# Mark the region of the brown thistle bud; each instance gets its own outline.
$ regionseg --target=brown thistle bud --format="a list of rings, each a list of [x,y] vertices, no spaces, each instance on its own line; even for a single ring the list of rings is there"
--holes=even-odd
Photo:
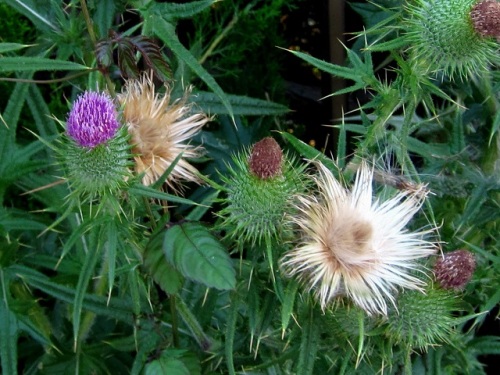
[[[471,10],[470,14],[472,21],[473,26],[476,31],[481,35],[486,37],[489,36],[500,37],[500,4],[495,0],[483,0],[474,5]]]
[[[443,289],[453,289],[458,290],[463,289],[472,277],[476,266],[474,255],[470,252],[466,250],[460,249],[445,254],[437,260],[434,269],[435,278]]]
[[[266,137],[253,146],[249,160],[249,164],[250,170],[253,174],[262,179],[268,179],[277,176],[281,174],[281,170],[283,155],[281,148],[275,140],[271,137]]]

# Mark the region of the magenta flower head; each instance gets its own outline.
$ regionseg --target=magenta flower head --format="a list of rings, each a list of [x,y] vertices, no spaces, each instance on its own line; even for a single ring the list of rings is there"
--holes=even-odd
[[[73,106],[68,116],[67,123],[67,133],[78,145],[88,148],[93,148],[108,141],[114,137],[120,125],[116,109],[114,104],[111,98],[108,94],[89,91],[86,91],[78,97]]]

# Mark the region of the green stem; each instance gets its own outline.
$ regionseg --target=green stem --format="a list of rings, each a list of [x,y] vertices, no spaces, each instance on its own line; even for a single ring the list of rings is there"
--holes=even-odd
[[[97,45],[97,38],[95,34],[92,20],[89,13],[87,5],[86,0],[80,0],[82,11],[87,27],[88,32],[95,52]],[[116,97],[116,93],[114,89],[114,86],[108,74],[103,74],[107,84],[108,91],[112,97]]]
[[[199,63],[202,64],[206,61],[208,57],[212,54],[215,49],[222,41],[227,35],[234,26],[235,26],[239,19],[238,14],[235,14],[231,20],[225,28],[221,31],[208,48],[201,58],[200,57]]]

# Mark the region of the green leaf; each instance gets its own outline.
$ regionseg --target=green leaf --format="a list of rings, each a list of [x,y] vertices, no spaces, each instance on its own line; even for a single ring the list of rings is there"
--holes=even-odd
[[[45,4],[47,2],[42,2],[38,0],[25,0],[21,1],[17,0],[3,0],[3,2],[7,4],[26,17],[39,29],[42,31],[59,31],[57,27],[52,23],[47,14],[39,9],[38,9],[37,5]]]
[[[144,266],[155,282],[160,286],[162,290],[169,294],[174,294],[179,292],[183,284],[183,278],[179,273],[167,260],[163,251],[162,245],[163,239],[163,235],[157,235],[152,237],[146,247],[143,255],[144,261]]]
[[[17,374],[17,350],[18,328],[18,322],[14,314],[10,311],[8,303],[9,297],[6,292],[9,288],[8,276],[7,278],[2,268],[0,268],[0,285],[2,293],[2,297],[0,301],[0,347],[1,367],[4,374],[10,374],[14,375]]]
[[[334,173],[339,170],[337,166],[332,159],[326,157],[323,153],[311,146],[298,139],[290,133],[284,132],[280,132],[281,136],[287,140],[298,153],[304,157],[309,160],[315,160],[319,161],[323,164],[330,170]]]
[[[158,359],[151,362],[146,365],[144,371],[144,375],[155,375],[159,374],[178,375],[190,375],[189,371],[181,360],[174,358],[166,358],[162,356]]]
[[[14,265],[8,268],[10,274],[20,278],[29,285],[34,288],[38,289],[59,300],[69,303],[73,303],[76,296],[75,290],[76,289],[53,282],[47,277],[41,273],[25,266],[18,265]],[[93,295],[85,293],[82,306],[87,310],[91,311],[97,314],[129,323],[133,322],[133,316],[130,308],[131,302],[127,299],[112,298],[108,300],[106,297]]]
[[[287,287],[284,293],[284,297],[282,302],[281,311],[281,322],[283,334],[289,324],[290,319],[293,313],[294,306],[297,293],[299,287],[299,283],[294,280],[292,280]]]
[[[80,64],[72,62],[39,57],[25,57],[17,56],[15,57],[0,57],[0,72],[40,71],[75,70],[85,70],[90,68]]]
[[[199,1],[194,1],[187,3],[154,3],[152,9],[160,14],[164,18],[169,21],[185,18],[190,18],[198,13],[199,13],[210,7],[214,4],[221,0],[201,0]]]
[[[265,100],[236,95],[226,95],[229,101],[234,115],[245,116],[258,116],[281,115],[288,113],[290,110],[285,106],[280,104]],[[192,101],[196,103],[205,113],[228,114],[227,109],[218,96],[212,93],[201,91],[192,96]]]
[[[27,45],[16,43],[0,43],[0,54],[2,53],[14,51],[19,50],[25,48],[30,46],[28,45]]]
[[[211,235],[207,229],[200,224],[195,222],[189,222],[173,226],[165,232],[163,247],[166,256],[170,263],[187,278],[201,283],[207,286],[222,290],[234,289],[236,283],[234,266],[225,248],[215,237]]]
[[[297,369],[297,374],[306,375],[313,373],[319,341],[319,324],[314,319],[314,312],[312,306],[307,306],[307,311],[300,321],[302,325],[302,334]]]
[[[179,40],[175,32],[175,27],[164,19],[160,14],[152,13],[147,21],[152,23],[154,32],[172,51],[180,60],[184,61],[187,66],[204,81],[209,88],[217,95],[230,117],[234,117],[231,105],[225,93],[212,76],[198,61],[189,50],[186,49]]]
[[[149,198],[158,199],[166,201],[178,203],[183,204],[195,205],[196,203],[188,199],[180,197],[170,194],[159,191],[152,188],[148,186],[145,186],[141,184],[136,184],[129,189],[129,194],[135,194],[139,196],[143,196]]]
[[[97,5],[94,15],[94,21],[97,27],[98,32],[101,38],[107,37],[108,31],[111,27],[113,23],[115,12],[115,0],[100,0]]]

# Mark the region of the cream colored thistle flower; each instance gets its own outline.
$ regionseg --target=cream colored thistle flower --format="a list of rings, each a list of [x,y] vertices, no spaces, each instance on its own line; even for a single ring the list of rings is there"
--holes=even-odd
[[[302,241],[300,245],[285,255],[282,261],[282,266],[286,274],[297,277],[314,291],[323,309],[339,296],[347,296],[369,314],[387,314],[387,300],[394,304],[394,295],[398,287],[421,290],[424,282],[413,275],[413,271],[421,271],[417,259],[429,256],[435,252],[435,246],[423,238],[434,229],[410,233],[403,228],[420,208],[426,195],[426,191],[402,191],[391,199],[384,201],[374,200],[372,194],[373,171],[364,161],[358,170],[352,191],[345,190],[328,169],[318,162],[319,174],[315,179],[319,189],[319,197],[300,197],[298,205],[300,214],[292,219],[300,228],[302,235]]]
[[[187,104],[187,99],[190,93],[190,87],[185,92],[184,97],[171,102],[171,90],[168,86],[164,95],[156,94],[152,78],[144,75],[142,80],[130,80],[126,82],[123,92],[117,96],[123,107],[123,117],[131,136],[132,151],[135,155],[135,169],[138,174],[144,173],[143,181],[144,185],[150,185],[157,181],[181,152],[182,156],[169,175],[166,182],[169,187],[175,190],[180,180],[191,181],[197,181],[196,170],[186,159],[200,156],[200,148],[196,148],[188,144],[189,139],[195,135],[209,119],[205,114],[192,111],[192,105]]]

